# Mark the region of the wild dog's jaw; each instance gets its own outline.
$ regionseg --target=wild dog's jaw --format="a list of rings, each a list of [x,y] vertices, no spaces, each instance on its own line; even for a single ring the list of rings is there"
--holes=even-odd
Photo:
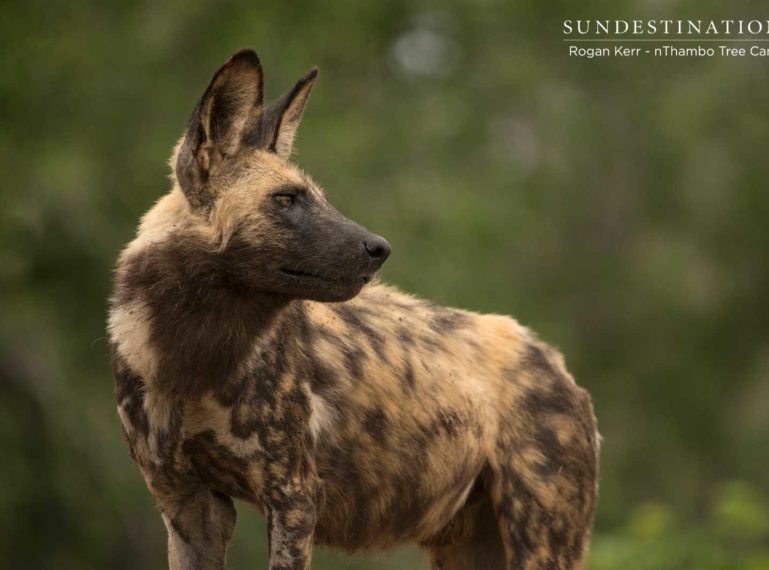
[[[283,291],[297,290],[296,297],[324,302],[338,302],[348,300],[354,297],[360,292],[364,285],[372,279],[368,276],[361,276],[357,280],[337,279],[326,278],[322,276],[281,269],[282,273],[294,283],[282,287]]]
[[[306,272],[299,270],[294,270],[285,268],[281,268],[280,271],[290,276],[300,278],[318,279],[323,280],[323,278],[317,274]]]

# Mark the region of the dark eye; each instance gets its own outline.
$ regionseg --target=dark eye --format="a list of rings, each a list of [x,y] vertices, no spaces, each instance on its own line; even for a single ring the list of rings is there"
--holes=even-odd
[[[295,194],[280,193],[273,195],[274,200],[283,208],[289,208],[295,204],[296,198]]]

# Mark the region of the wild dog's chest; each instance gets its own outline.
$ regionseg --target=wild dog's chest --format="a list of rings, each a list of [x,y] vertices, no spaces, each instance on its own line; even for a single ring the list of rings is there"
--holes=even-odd
[[[133,456],[146,474],[156,477],[202,481],[214,490],[261,505],[272,481],[281,481],[306,463],[306,452],[310,429],[311,405],[309,388],[304,386],[292,372],[256,367],[237,381],[196,398],[176,398],[163,395],[130,370],[118,355],[115,361],[118,409]]]

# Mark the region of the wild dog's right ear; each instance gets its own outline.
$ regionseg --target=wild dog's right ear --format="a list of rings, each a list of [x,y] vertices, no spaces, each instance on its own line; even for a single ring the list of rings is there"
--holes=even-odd
[[[263,101],[263,72],[258,56],[253,50],[242,50],[233,55],[215,74],[210,84],[197,105],[188,123],[185,137],[178,150],[175,168],[176,177],[190,204],[195,208],[209,209],[215,198],[208,187],[209,174],[227,157],[234,155],[240,150],[242,134],[247,124],[260,114]]]
[[[318,74],[318,69],[314,67],[305,76],[300,79],[292,89],[266,107],[259,118],[252,123],[244,135],[244,143],[252,147],[269,151],[287,159],[291,153],[295,135],[301,119],[305,105]]]

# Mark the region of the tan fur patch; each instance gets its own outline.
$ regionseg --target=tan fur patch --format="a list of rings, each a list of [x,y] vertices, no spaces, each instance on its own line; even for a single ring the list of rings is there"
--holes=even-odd
[[[109,313],[108,329],[112,340],[118,352],[133,371],[147,381],[154,379],[157,369],[158,357],[150,341],[150,335],[151,315],[149,309],[142,300],[135,300],[131,302],[113,307]]]

